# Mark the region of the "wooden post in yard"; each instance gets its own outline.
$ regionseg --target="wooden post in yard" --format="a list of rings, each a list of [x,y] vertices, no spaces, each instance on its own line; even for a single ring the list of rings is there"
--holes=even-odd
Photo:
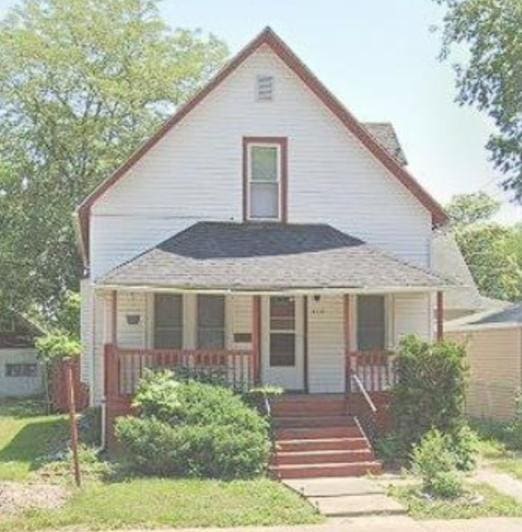
[[[81,477],[79,464],[78,447],[78,431],[76,415],[75,400],[75,396],[72,359],[68,358],[65,361],[66,366],[67,384],[67,391],[69,411],[71,430],[71,436],[75,482],[78,488],[81,486]]]

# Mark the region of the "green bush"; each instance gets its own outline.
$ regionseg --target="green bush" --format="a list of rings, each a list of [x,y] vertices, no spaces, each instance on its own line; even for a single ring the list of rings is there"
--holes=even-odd
[[[174,380],[170,372],[148,373],[140,384],[134,403],[139,409],[141,418],[121,418],[117,420],[116,433],[128,455],[129,460],[134,469],[146,474],[192,476],[230,479],[251,477],[262,472],[266,467],[269,454],[268,424],[266,420],[246,404],[229,389],[198,382],[180,383]]]
[[[445,433],[452,433],[459,430],[465,422],[464,407],[466,380],[465,350],[463,346],[450,342],[428,343],[410,335],[401,342],[396,362],[399,380],[393,391],[392,406],[396,433],[406,449],[410,449],[433,427]]]
[[[447,436],[450,451],[454,456],[457,469],[469,472],[476,468],[479,445],[479,440],[477,435],[468,425],[464,425]]]
[[[39,357],[46,362],[50,362],[68,357],[78,357],[81,353],[81,345],[79,341],[72,337],[60,332],[53,332],[36,340],[36,347]]]
[[[378,456],[384,463],[390,465],[402,463],[407,457],[407,450],[405,450],[402,440],[396,433],[392,432],[377,439],[375,443],[375,449]]]
[[[455,497],[462,493],[463,487],[462,480],[457,472],[455,455],[451,452],[449,438],[436,429],[431,429],[424,437],[419,444],[414,446],[412,454],[413,471],[422,478],[423,490],[435,496],[444,498]]]

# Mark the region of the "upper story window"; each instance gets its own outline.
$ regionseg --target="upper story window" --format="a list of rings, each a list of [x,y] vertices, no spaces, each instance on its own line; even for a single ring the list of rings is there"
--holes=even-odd
[[[245,192],[244,204],[245,210],[245,219],[263,221],[284,221],[286,213],[286,139],[245,139],[245,155],[246,159]]]
[[[258,101],[273,101],[273,96],[274,80],[273,76],[267,75],[258,75],[256,81],[256,97]]]

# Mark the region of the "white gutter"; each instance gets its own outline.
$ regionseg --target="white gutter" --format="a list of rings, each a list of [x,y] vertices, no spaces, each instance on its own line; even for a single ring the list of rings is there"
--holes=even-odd
[[[159,286],[153,285],[128,285],[106,284],[95,285],[95,289],[113,290],[135,292],[144,292],[185,293],[217,294],[260,295],[311,295],[315,294],[322,295],[365,294],[398,293],[404,293],[435,292],[452,288],[451,286],[407,287],[370,287],[324,288],[320,287],[298,288],[251,289],[221,288],[211,289],[202,287],[196,288]]]
[[[471,324],[451,325],[445,324],[445,332],[449,333],[454,332],[481,331],[488,330],[503,329],[522,328],[522,323],[518,322],[493,322],[489,323],[479,323]]]

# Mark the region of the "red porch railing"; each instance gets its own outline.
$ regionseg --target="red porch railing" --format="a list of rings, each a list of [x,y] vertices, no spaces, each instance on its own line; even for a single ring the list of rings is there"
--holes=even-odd
[[[107,397],[130,396],[136,391],[140,379],[146,369],[170,369],[175,371],[185,370],[188,376],[213,377],[238,390],[247,390],[254,385],[254,376],[253,353],[249,351],[219,350],[156,349],[143,349],[121,348],[108,343],[105,347],[105,388]]]
[[[378,392],[390,390],[397,381],[398,377],[395,365],[393,351],[354,351],[346,353],[346,385],[348,391],[356,392],[360,390],[354,388],[354,376],[357,376],[361,384],[367,392]]]

